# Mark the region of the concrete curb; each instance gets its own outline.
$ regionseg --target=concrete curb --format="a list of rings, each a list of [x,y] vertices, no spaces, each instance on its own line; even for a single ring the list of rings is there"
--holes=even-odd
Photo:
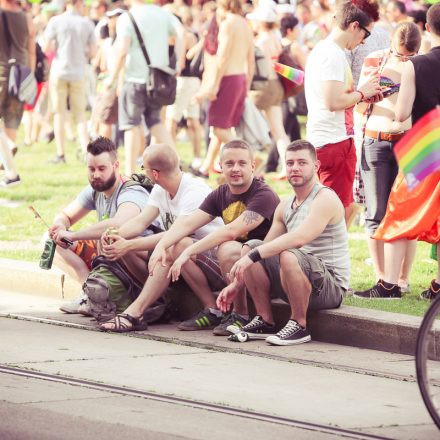
[[[421,322],[421,318],[400,314],[349,306],[342,306],[337,309],[309,313],[309,326],[313,339],[318,341],[404,354],[414,355],[417,332]],[[62,272],[56,269],[48,271],[41,270],[37,264],[14,260],[0,259],[0,289],[60,299],[62,297],[61,282]],[[172,296],[180,310],[180,318],[184,319],[198,311],[199,306],[195,297],[186,292],[174,292]],[[273,302],[274,314],[278,327],[283,326],[290,314],[290,308],[286,303],[277,300]],[[66,276],[64,286],[64,298],[74,298],[79,294],[81,287]]]

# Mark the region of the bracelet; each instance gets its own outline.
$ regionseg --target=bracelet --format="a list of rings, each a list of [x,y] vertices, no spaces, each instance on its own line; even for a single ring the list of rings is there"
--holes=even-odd
[[[255,248],[247,254],[247,255],[252,262],[255,263],[261,260],[262,258],[258,249],[259,248]]]
[[[358,90],[354,90],[357,92],[361,95],[361,100],[359,102],[363,101],[365,100],[365,96],[362,91]]]

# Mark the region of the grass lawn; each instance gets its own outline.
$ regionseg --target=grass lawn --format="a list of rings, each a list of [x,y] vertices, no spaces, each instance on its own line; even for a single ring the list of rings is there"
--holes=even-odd
[[[41,142],[28,147],[21,147],[15,161],[22,180],[20,185],[7,189],[0,189],[0,257],[5,258],[38,261],[42,250],[41,237],[45,230],[44,224],[34,218],[28,207],[30,203],[37,209],[45,220],[50,224],[57,212],[74,198],[87,183],[86,167],[75,158],[76,144],[72,142],[67,144],[67,164],[57,165],[50,165],[46,163],[55,153],[54,143],[48,144]],[[344,300],[344,304],[422,316],[429,304],[418,299],[419,293],[428,286],[436,271],[436,262],[429,260],[430,246],[420,242],[411,275],[411,292],[405,295],[402,301],[379,301],[348,298]],[[369,255],[365,240],[362,236],[363,229],[358,226],[353,228],[350,240],[350,251],[352,272],[351,287],[358,290],[370,287],[374,281],[372,266],[365,263]],[[269,174],[266,180],[280,196],[291,194],[289,183],[275,181]],[[183,162],[190,163],[191,153],[188,143],[179,143],[179,150]],[[97,220],[92,213],[74,228]],[[215,188],[216,178],[214,175],[209,182]],[[22,140],[19,132],[18,145]],[[123,149],[120,153],[123,162]]]

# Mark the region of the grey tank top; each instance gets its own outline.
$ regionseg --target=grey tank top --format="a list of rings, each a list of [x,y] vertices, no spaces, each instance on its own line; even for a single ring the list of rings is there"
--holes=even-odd
[[[328,224],[320,235],[310,242],[300,248],[304,252],[309,253],[322,260],[327,268],[332,272],[337,283],[346,290],[349,286],[350,266],[350,261],[348,247],[348,236],[344,217],[336,224]],[[308,197],[297,207],[293,209],[293,203],[297,197],[294,195],[289,198],[284,213],[283,218],[287,231],[293,231],[304,222],[310,211],[311,205],[318,192],[322,190],[332,190],[317,181]]]

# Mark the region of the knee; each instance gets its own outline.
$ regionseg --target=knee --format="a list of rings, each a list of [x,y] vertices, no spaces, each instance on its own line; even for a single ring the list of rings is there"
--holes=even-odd
[[[192,239],[188,238],[190,237],[185,237],[175,244],[170,250],[170,255],[174,261],[186,248],[187,248],[193,243]]]
[[[219,245],[217,252],[218,259],[221,265],[228,262],[235,262],[240,258],[241,254],[241,250],[242,246],[239,242],[229,241]]]
[[[289,274],[297,273],[302,271],[297,258],[292,252],[288,251],[283,251],[280,255],[280,270],[285,273],[291,273]]]

